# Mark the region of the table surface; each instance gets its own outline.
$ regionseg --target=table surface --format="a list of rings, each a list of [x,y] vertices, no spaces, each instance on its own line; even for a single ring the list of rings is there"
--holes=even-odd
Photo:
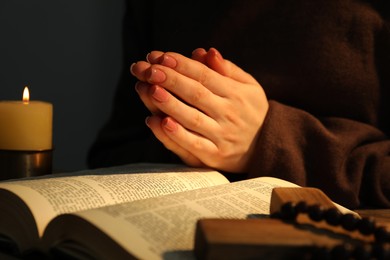
[[[377,222],[377,223],[385,226],[389,228],[390,230],[390,209],[365,209],[363,210],[357,210],[355,211],[363,217],[370,217],[374,218]]]

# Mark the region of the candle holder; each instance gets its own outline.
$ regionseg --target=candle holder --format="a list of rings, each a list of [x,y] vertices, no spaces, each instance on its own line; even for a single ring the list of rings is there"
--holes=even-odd
[[[52,150],[34,151],[28,151],[0,150],[0,180],[4,180],[38,176],[50,174],[52,173]]]

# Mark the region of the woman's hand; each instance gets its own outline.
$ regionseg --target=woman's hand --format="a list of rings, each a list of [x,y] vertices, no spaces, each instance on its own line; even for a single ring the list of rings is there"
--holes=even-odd
[[[164,53],[156,51],[149,54],[147,58],[148,62],[140,61],[132,65],[131,73],[141,81],[136,84],[136,89],[141,99],[153,115],[145,120],[156,137],[169,149],[176,154],[187,164],[195,167],[206,166],[229,172],[245,172],[248,167],[248,162],[253,153],[254,145],[268,110],[268,102],[265,94],[259,83],[251,76],[232,63],[225,59],[213,48],[208,52],[202,49],[196,49],[193,54],[193,59],[187,58],[177,53]]]

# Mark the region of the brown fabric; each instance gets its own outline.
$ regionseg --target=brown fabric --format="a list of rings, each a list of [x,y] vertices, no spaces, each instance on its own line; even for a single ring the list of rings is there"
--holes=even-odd
[[[188,55],[197,47],[217,47],[226,58],[231,60],[253,75],[264,88],[270,102],[270,109],[258,139],[254,140],[256,149],[247,177],[274,176],[289,180],[303,186],[318,186],[334,200],[348,207],[390,207],[390,124],[389,120],[390,48],[390,32],[387,22],[389,11],[387,1],[317,0],[271,0],[229,1],[129,1],[127,18],[124,29],[124,72],[119,84],[112,117],[101,132],[90,153],[89,162],[92,167],[106,166],[143,161],[154,162],[177,162],[177,158],[156,141],[144,124],[144,119],[148,114],[133,90],[134,80],[128,72],[129,64],[144,57],[149,50],[175,51]]]

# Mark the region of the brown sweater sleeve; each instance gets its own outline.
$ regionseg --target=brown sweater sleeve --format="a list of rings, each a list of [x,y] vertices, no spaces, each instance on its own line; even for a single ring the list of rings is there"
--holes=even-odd
[[[317,118],[306,112],[274,101],[270,101],[270,109],[256,145],[256,152],[248,177],[254,177],[266,175],[277,177],[292,181],[303,186],[312,186],[319,187],[338,203],[353,208],[365,206],[390,207],[390,192],[389,188],[390,170],[390,142],[382,132],[369,125],[348,119],[335,117],[323,118]]]
[[[265,87],[270,100],[270,109],[256,144],[256,152],[251,162],[249,177],[269,175],[289,180],[303,186],[314,186],[320,188],[335,201],[350,208],[363,207],[390,207],[390,123],[389,119],[390,103],[390,27],[388,21],[389,5],[378,6],[379,14],[363,2],[344,2],[330,1],[340,6],[325,14],[323,20],[310,32],[318,32],[318,35],[325,35],[328,40],[317,43],[314,34],[307,38],[306,48],[301,52],[302,56],[297,66],[288,66],[287,72],[293,71],[288,78],[283,70],[278,76],[279,85],[262,74],[258,79]],[[345,22],[334,26],[326,26],[336,16]],[[322,6],[329,7],[328,2]],[[304,71],[300,77],[300,70]],[[283,62],[278,63],[279,68]]]

